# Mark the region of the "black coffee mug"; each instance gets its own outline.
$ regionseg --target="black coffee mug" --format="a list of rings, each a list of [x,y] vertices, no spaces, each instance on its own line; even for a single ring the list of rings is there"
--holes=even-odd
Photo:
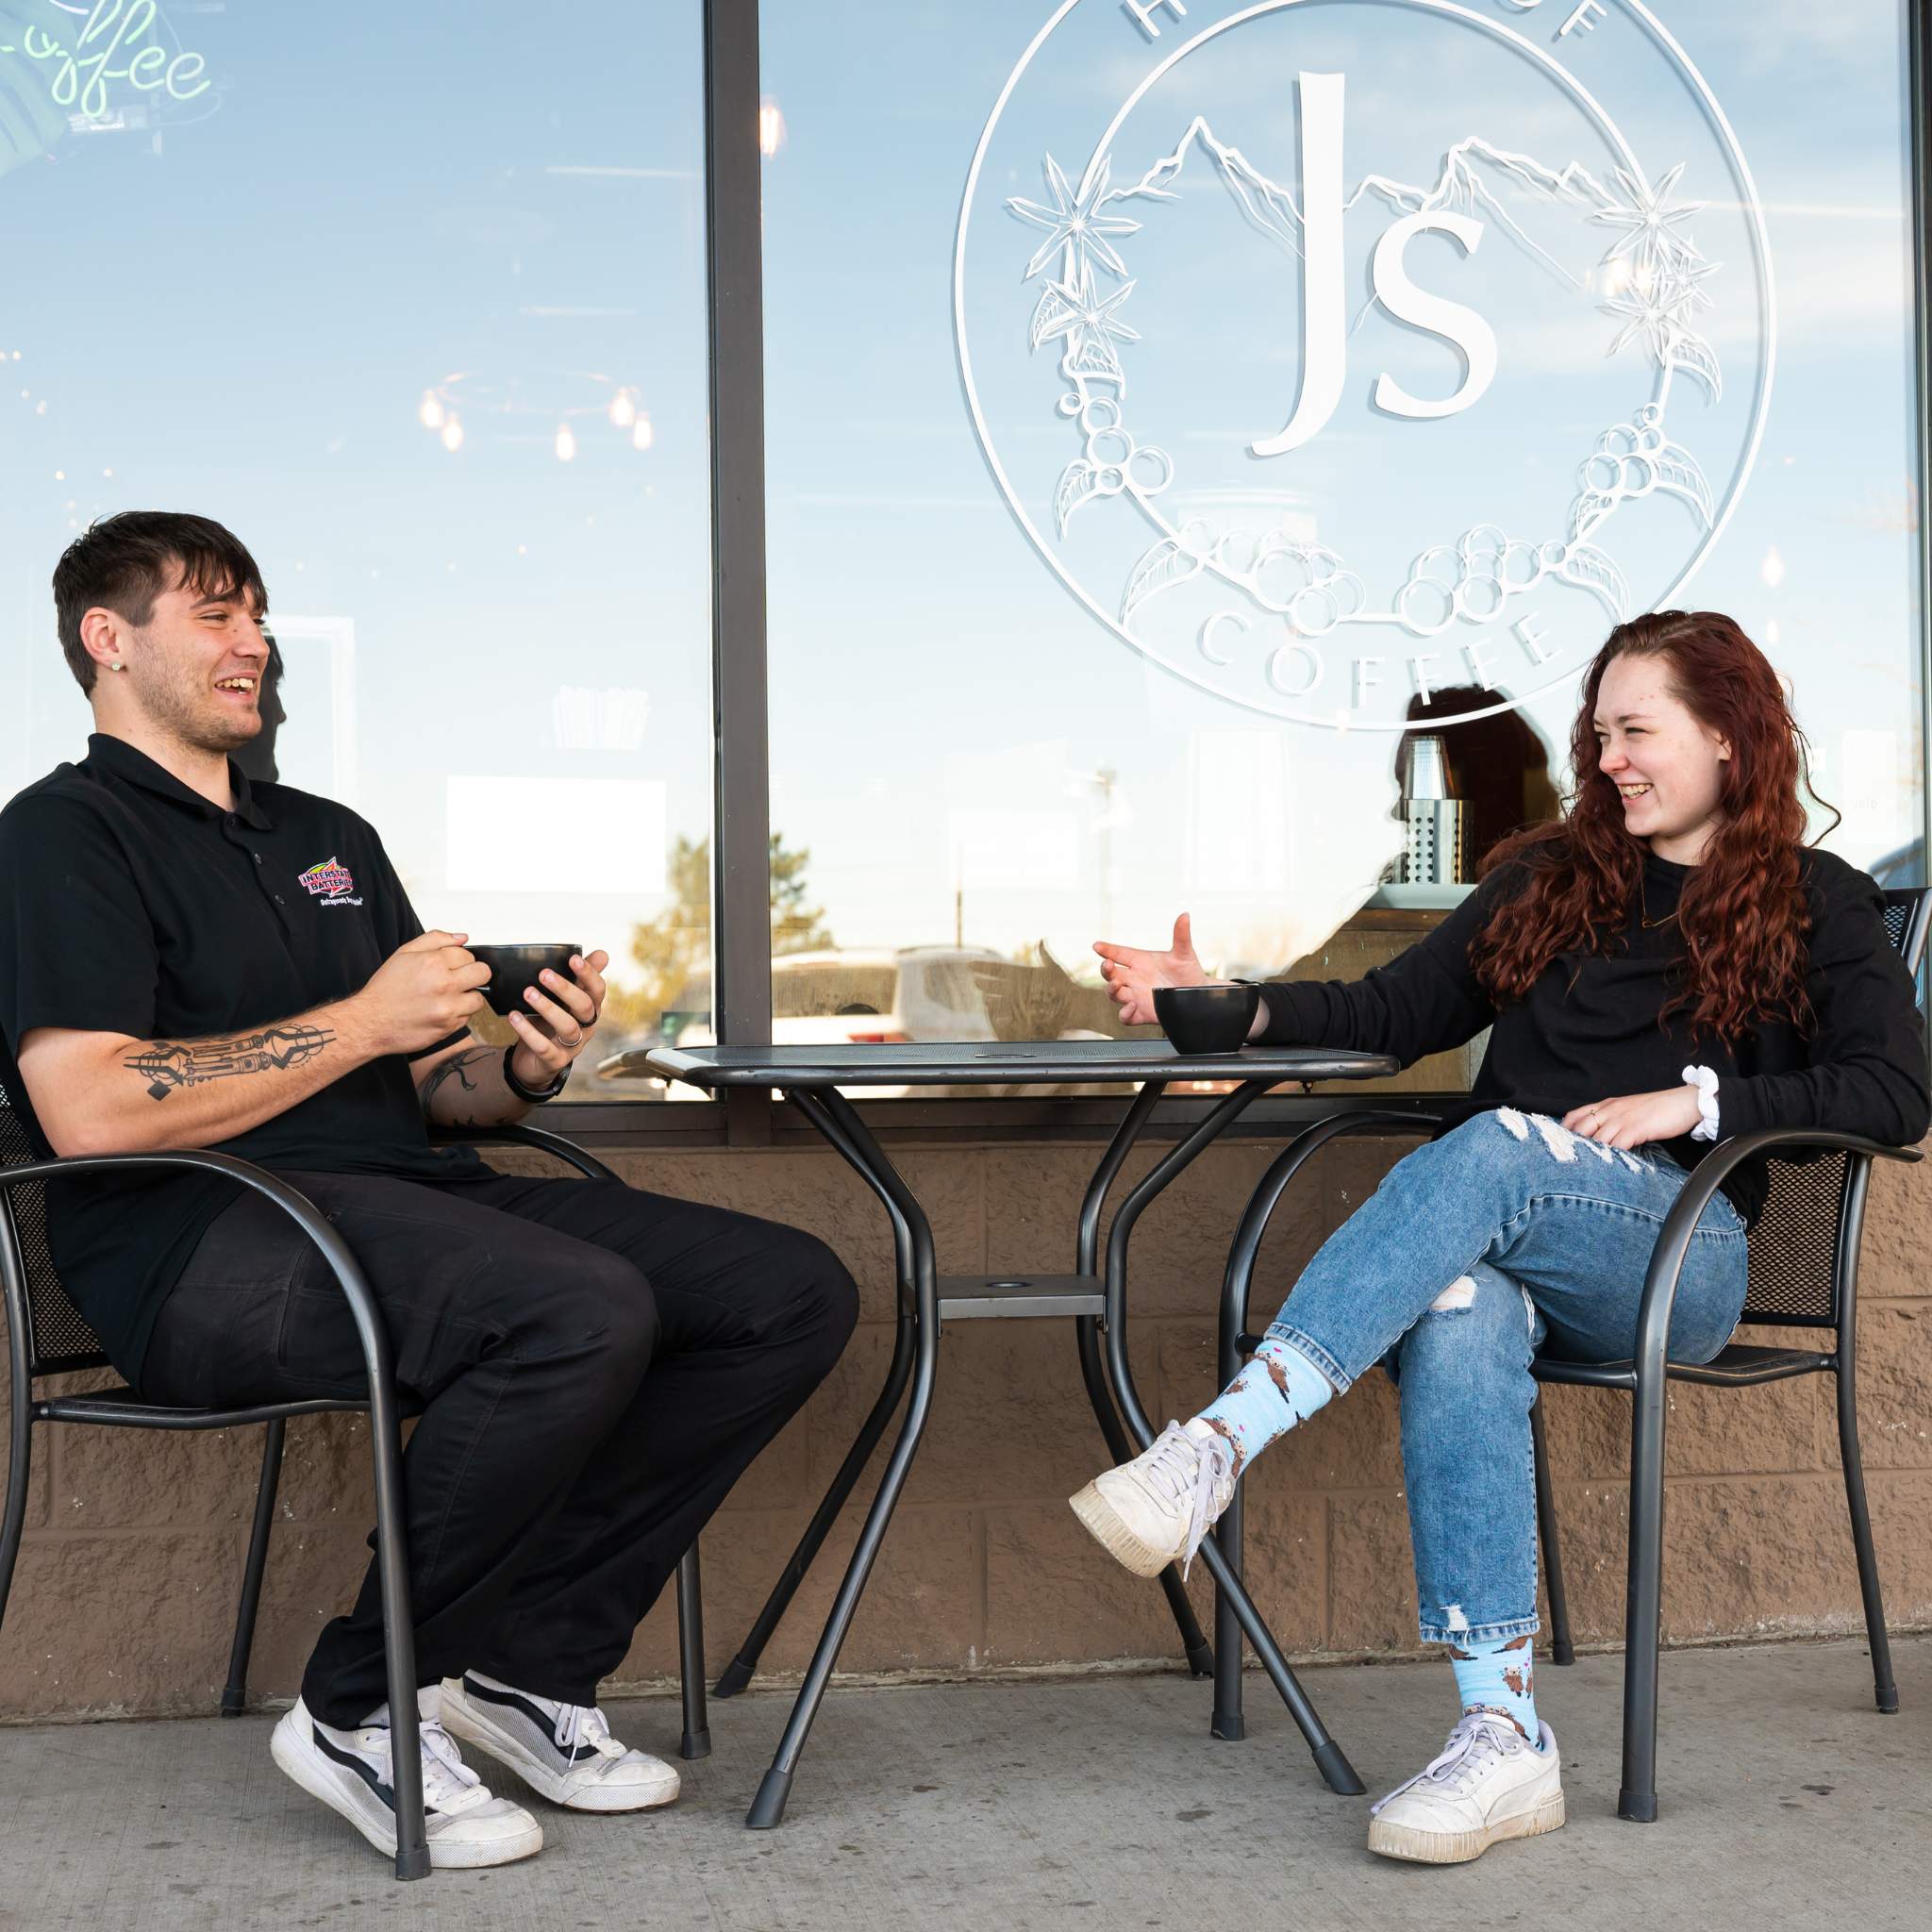
[[[526,988],[533,986],[558,1004],[555,990],[543,987],[539,976],[547,967],[567,982],[574,981],[569,960],[582,950],[575,944],[559,942],[508,944],[470,944],[467,949],[491,971],[491,978],[481,990],[490,1008],[502,1017],[520,1010],[527,1015],[533,1011],[524,996]]]
[[[1158,1021],[1177,1053],[1188,1056],[1230,1054],[1238,1051],[1246,1041],[1259,1005],[1260,988],[1247,981],[1230,984],[1156,988],[1153,997]]]

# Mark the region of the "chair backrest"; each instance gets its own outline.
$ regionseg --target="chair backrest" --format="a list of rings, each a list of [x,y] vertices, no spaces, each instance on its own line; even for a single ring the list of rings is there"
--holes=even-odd
[[[24,1183],[0,1196],[0,1239],[12,1242],[21,1262],[20,1274],[26,1303],[21,1337],[26,1347],[30,1376],[104,1366],[108,1359],[97,1336],[69,1298],[52,1260],[47,1233],[44,1184]],[[4,1084],[0,1081],[0,1168],[23,1165],[39,1158]]]
[[[1802,1161],[1770,1160],[1768,1201],[1749,1238],[1749,1286],[1740,1320],[1780,1325],[1829,1327],[1839,1325],[1846,1283],[1840,1265],[1841,1251],[1855,1256],[1857,1226],[1847,1228],[1845,1216],[1854,1209],[1862,1217],[1863,1188],[1855,1203],[1849,1195],[1853,1177],[1867,1164],[1842,1153]],[[1888,934],[1916,979],[1932,921],[1932,891],[1923,888],[1887,891],[1885,919]]]

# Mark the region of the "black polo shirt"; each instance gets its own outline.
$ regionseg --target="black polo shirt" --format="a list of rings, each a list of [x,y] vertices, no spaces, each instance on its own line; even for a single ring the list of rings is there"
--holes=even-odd
[[[13,1062],[22,1037],[42,1025],[178,1041],[252,1030],[358,991],[389,956],[423,931],[374,828],[350,808],[290,787],[250,782],[230,763],[236,810],[225,813],[125,741],[95,733],[80,764],[66,764],[14,797],[0,816],[0,1077],[36,1148],[49,1154]],[[208,1225],[239,1193],[223,1176],[176,1174],[65,1179],[48,1187],[51,1252],[64,1285],[122,1373],[137,1382],[157,1312]],[[407,1058],[392,1055],[354,1069],[286,1111],[215,1148],[273,1169],[382,1174],[436,1181],[486,1171],[471,1150],[432,1150]]]

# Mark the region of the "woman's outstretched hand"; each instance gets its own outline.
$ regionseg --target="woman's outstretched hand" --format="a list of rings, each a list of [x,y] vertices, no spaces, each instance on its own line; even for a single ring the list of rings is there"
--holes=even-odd
[[[1563,1117],[1562,1125],[1568,1130],[1614,1148],[1632,1148],[1690,1134],[1699,1124],[1701,1114],[1698,1088],[1687,1084],[1674,1089],[1599,1101],[1572,1110]]]
[[[1158,1024],[1152,995],[1158,987],[1200,985],[1208,979],[1192,946],[1190,915],[1184,912],[1175,919],[1171,947],[1163,952],[1128,947],[1106,941],[1096,941],[1093,948],[1103,961],[1101,971],[1124,1024]]]

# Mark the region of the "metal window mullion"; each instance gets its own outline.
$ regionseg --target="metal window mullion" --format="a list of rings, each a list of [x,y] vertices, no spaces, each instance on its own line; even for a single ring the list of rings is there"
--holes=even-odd
[[[714,817],[713,822],[713,1024],[722,1042],[758,1046],[771,1042],[768,725],[758,34],[758,0],[705,0],[704,25],[713,565]]]
[[[1922,880],[1932,877],[1932,0],[1906,0],[1913,262],[1917,513],[1918,600],[1922,723]]]
[[[720,1042],[760,1046],[771,1041],[769,735],[768,726],[758,10],[757,0],[704,0],[705,128],[713,568],[712,596],[714,776],[712,901],[713,1027]],[[727,1140],[735,1144],[770,1142],[772,1098],[764,1091],[733,1089],[724,1101]]]

